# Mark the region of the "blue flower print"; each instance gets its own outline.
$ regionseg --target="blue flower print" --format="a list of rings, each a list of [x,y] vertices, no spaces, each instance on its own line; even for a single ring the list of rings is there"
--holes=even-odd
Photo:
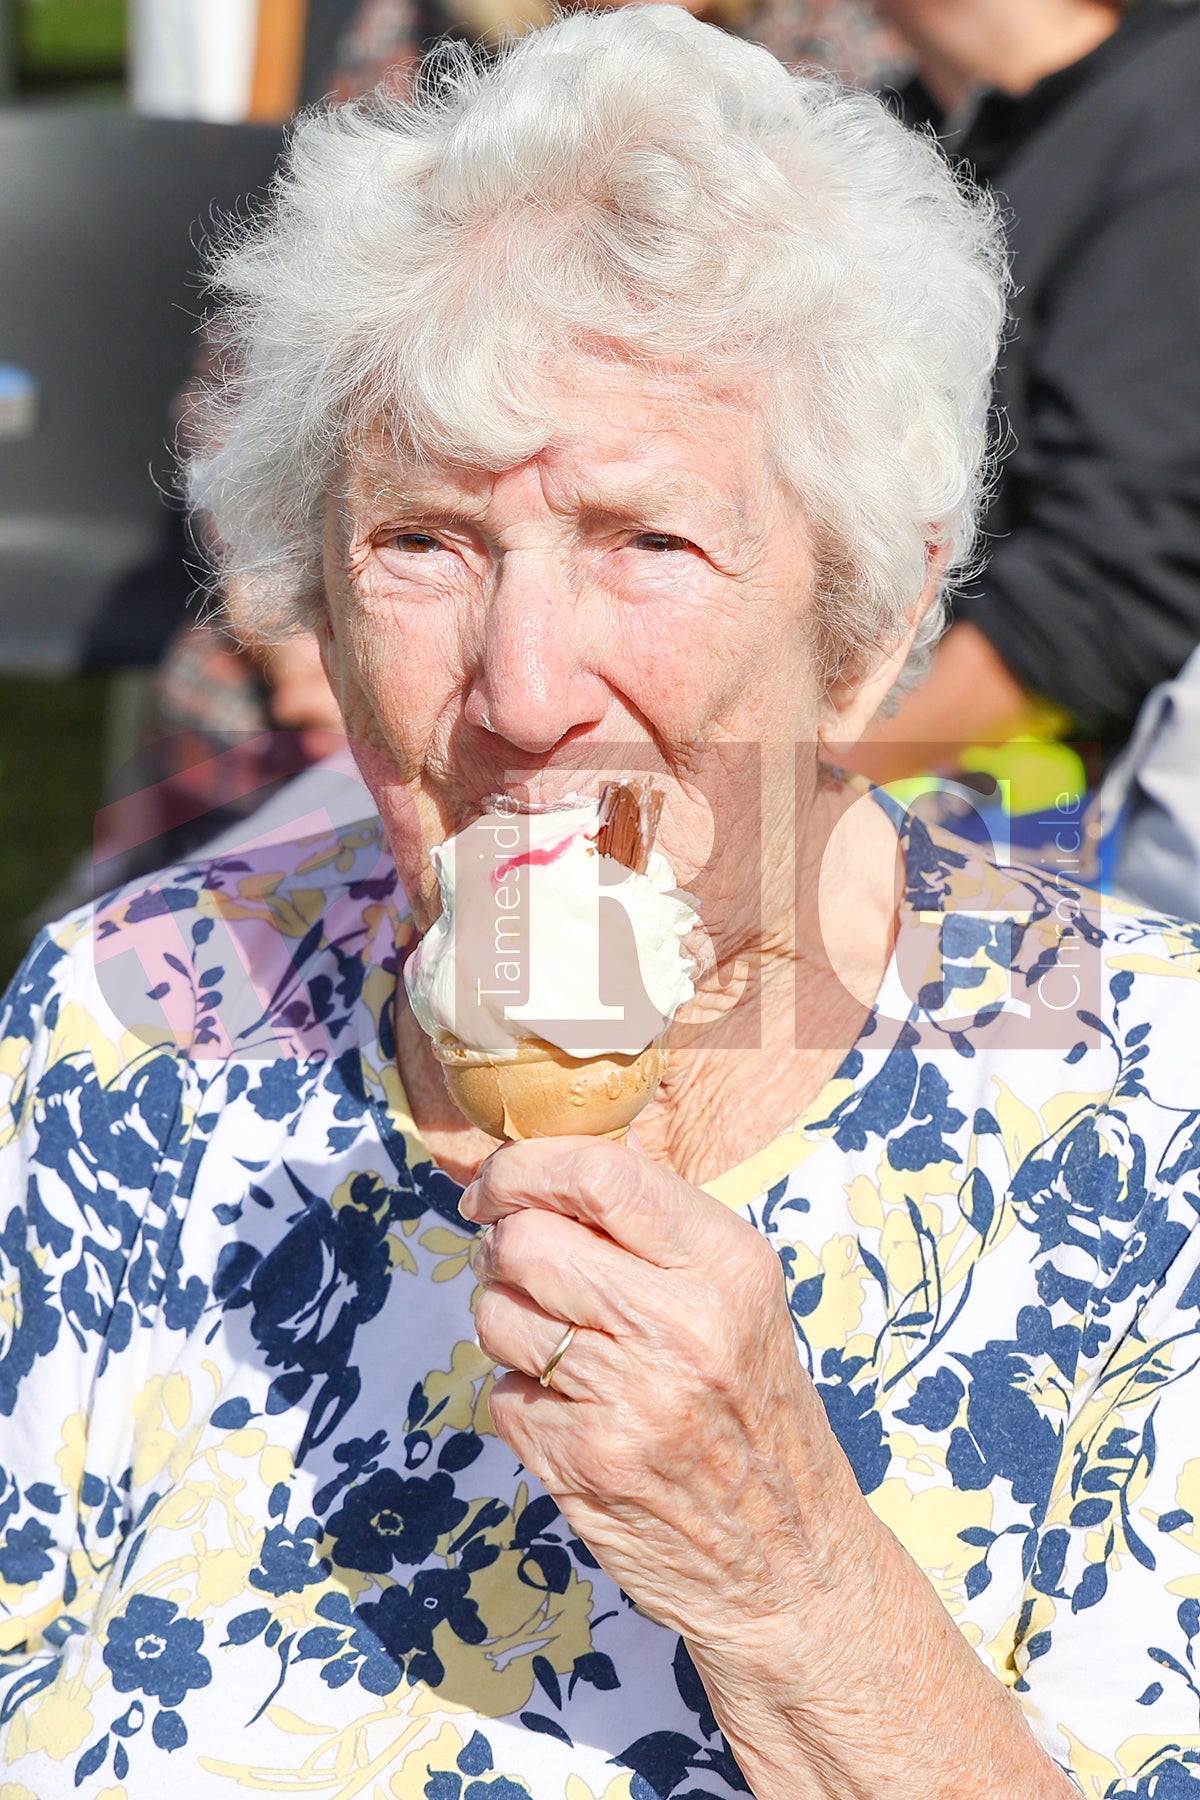
[[[230,1307],[251,1306],[251,1330],[269,1365],[285,1370],[273,1384],[269,1404],[297,1405],[318,1377],[321,1385],[308,1404],[309,1419],[296,1455],[297,1464],[335,1432],[360,1393],[361,1376],[354,1359],[356,1333],[382,1310],[390,1288],[391,1268],[388,1233],[396,1218],[404,1215],[405,1197],[366,1174],[352,1182],[350,1201],[335,1210],[288,1168],[288,1177],[305,1207],[288,1231],[253,1268],[240,1271],[237,1288],[225,1302]]]
[[[493,1767],[493,1755],[490,1742],[477,1730],[456,1758],[457,1770],[430,1770],[430,1778],[423,1789],[426,1800],[529,1800],[529,1789],[505,1777],[491,1774]],[[468,1778],[464,1790],[464,1777]]]
[[[0,1552],[0,1578],[15,1585],[35,1582],[52,1567],[52,1557],[47,1553],[54,1540],[50,1531],[41,1521],[31,1519],[19,1528],[10,1529]]]
[[[410,1589],[398,1584],[385,1590],[378,1601],[365,1603],[354,1609],[357,1626],[349,1643],[352,1650],[366,1657],[359,1671],[360,1684],[373,1693],[389,1693],[398,1685],[407,1664],[407,1680],[437,1686],[444,1677],[444,1666],[433,1648],[433,1631],[444,1621],[461,1641],[472,1644],[482,1642],[487,1633],[474,1601],[468,1598],[470,1575],[462,1570],[429,1570],[418,1573]]]
[[[442,1471],[427,1478],[402,1478],[392,1469],[381,1469],[349,1493],[340,1509],[329,1518],[327,1528],[334,1540],[333,1560],[339,1567],[377,1574],[389,1574],[394,1563],[419,1564],[430,1555],[438,1538],[454,1529],[466,1516],[468,1505],[456,1497],[452,1479]]]
[[[270,1527],[265,1534],[257,1568],[250,1572],[250,1584],[259,1591],[279,1596],[302,1591],[307,1586],[323,1581],[330,1570],[326,1560],[313,1560],[313,1545],[322,1535],[320,1523],[313,1517],[302,1519],[294,1532],[283,1524]]]
[[[0,1416],[12,1415],[20,1385],[39,1358],[53,1352],[59,1336],[60,1314],[50,1301],[50,1283],[38,1265],[33,1229],[38,1217],[28,1220],[22,1208],[14,1208],[0,1236],[0,1288],[19,1296],[0,1343]],[[29,1184],[36,1202],[37,1180]]]
[[[136,1594],[130,1601],[125,1614],[112,1620],[102,1658],[112,1672],[114,1687],[121,1692],[141,1692],[158,1698],[166,1707],[176,1707],[190,1690],[208,1686],[213,1676],[208,1659],[199,1652],[205,1629],[200,1621],[177,1617],[177,1605],[162,1599]]]

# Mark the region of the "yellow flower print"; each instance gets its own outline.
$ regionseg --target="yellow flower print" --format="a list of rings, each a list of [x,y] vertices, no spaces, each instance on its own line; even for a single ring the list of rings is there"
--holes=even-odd
[[[1144,952],[1129,952],[1105,957],[1105,968],[1115,971],[1126,970],[1133,973],[1185,977],[1195,972],[1200,965],[1200,954],[1191,938],[1168,927],[1161,931],[1160,940],[1167,955],[1159,956]]]
[[[335,866],[340,873],[347,873],[354,867],[355,853],[369,848],[381,840],[381,832],[378,826],[365,824],[352,830],[340,831],[331,839],[327,833],[315,834],[307,839],[298,839],[299,843],[312,842],[320,846],[296,866],[296,874],[309,875],[331,865]]]
[[[198,1424],[185,1431],[192,1417],[191,1390],[189,1380],[178,1372],[167,1376],[153,1376],[143,1387],[133,1404],[134,1421],[133,1482],[137,1486],[150,1482],[167,1467],[173,1476],[180,1476],[191,1462],[202,1426]]]
[[[907,1204],[890,1205],[880,1237],[877,1254],[885,1269],[893,1293],[897,1295],[917,1295],[928,1276],[928,1254],[923,1259],[921,1243],[914,1228]],[[942,1209],[930,1200],[913,1194],[921,1219],[935,1242],[942,1242]],[[903,1180],[911,1191],[912,1175],[904,1171]],[[945,1192],[944,1183],[938,1191]],[[929,1171],[916,1172],[922,1176]]]
[[[881,1230],[885,1221],[885,1213],[882,1196],[878,1185],[867,1176],[859,1174],[846,1188],[848,1208],[855,1223],[866,1230]]]
[[[633,1775],[626,1773],[616,1778],[605,1787],[602,1792],[594,1792],[582,1778],[574,1774],[568,1777],[563,1800],[629,1800]]]
[[[447,1629],[440,1628],[435,1642],[446,1671],[439,1693],[486,1716],[505,1716],[525,1706],[534,1692],[533,1658],[544,1657],[559,1676],[569,1676],[577,1658],[591,1651],[592,1585],[572,1575],[561,1595],[526,1583],[520,1577],[524,1551],[503,1550],[496,1562],[472,1575],[470,1592],[489,1635],[478,1645],[464,1643]]]
[[[421,1767],[422,1755],[427,1762],[436,1745],[429,1713],[454,1710],[438,1704],[426,1689],[400,1689],[377,1708],[361,1714],[339,1731],[304,1720],[284,1706],[272,1706],[266,1715],[283,1737],[285,1751],[303,1746],[309,1749],[300,1761],[272,1765],[234,1762],[207,1756],[199,1757],[199,1764],[208,1774],[236,1783],[239,1790],[312,1796],[315,1800],[378,1800],[386,1792],[380,1784],[399,1755],[412,1751],[402,1768]],[[423,1786],[403,1791],[425,1800]],[[421,1781],[429,1780],[426,1766]]]
[[[23,1600],[34,1588],[35,1584],[17,1584],[0,1581],[0,1628],[0,1654],[16,1650],[26,1643],[35,1648],[41,1648],[41,1634],[62,1610],[61,1596],[56,1596],[32,1613],[22,1607]]]
[[[62,1428],[62,1444],[55,1457],[62,1485],[70,1496],[77,1497],[81,1489],[85,1467],[87,1444],[87,1423],[85,1414],[80,1410],[66,1416]]]
[[[1176,1540],[1194,1554],[1200,1557],[1200,1458],[1191,1458],[1184,1463],[1176,1484],[1175,1495],[1176,1509],[1190,1516],[1185,1524],[1171,1534]]]
[[[910,1200],[916,1204],[926,1224],[934,1231],[940,1223],[941,1209],[930,1201],[941,1201],[952,1211],[963,1173],[960,1163],[947,1159],[929,1163],[915,1170],[893,1168],[885,1156],[880,1160],[877,1176],[878,1187],[886,1213],[884,1229],[897,1234],[897,1241],[902,1241],[905,1228],[911,1233],[908,1206]]]
[[[1127,1786],[1131,1778],[1144,1776],[1154,1759],[1163,1753],[1162,1737],[1141,1733],[1125,1739],[1117,1749],[1115,1760],[1111,1760],[1083,1743],[1065,1724],[1059,1723],[1058,1728],[1069,1747],[1068,1766],[1087,1800],[1105,1800],[1105,1796]],[[1173,1739],[1171,1753],[1177,1756],[1183,1751],[1200,1749],[1200,1737],[1189,1735]]]
[[[477,1344],[462,1340],[455,1345],[449,1371],[432,1371],[425,1376],[423,1384],[428,1404],[424,1429],[434,1438],[443,1430],[457,1431],[473,1430],[478,1434],[494,1434],[486,1399],[494,1380],[494,1365]]]
[[[442,1226],[435,1226],[424,1232],[419,1239],[420,1246],[433,1254],[438,1260],[431,1272],[433,1281],[439,1283],[455,1279],[467,1266],[474,1238]]]
[[[196,1576],[195,1591],[197,1604],[204,1609],[223,1607],[247,1590],[249,1573],[254,1565],[253,1559],[233,1549],[208,1550],[199,1549],[196,1559]]]
[[[868,1497],[868,1504],[929,1577],[948,1612],[956,1616],[965,1606],[965,1579],[968,1569],[979,1560],[979,1549],[961,1541],[960,1533],[971,1528],[991,1528],[993,1500],[988,1490],[962,1490],[947,1486],[928,1486],[913,1492],[906,1477],[887,1478]]]
[[[832,1235],[822,1249],[819,1262],[824,1278],[819,1305],[806,1323],[810,1341],[816,1345],[841,1344],[861,1324],[866,1277],[863,1269],[856,1239],[847,1235]]]
[[[268,1492],[279,1483],[290,1480],[295,1468],[293,1457],[286,1446],[277,1444],[267,1444],[261,1453],[259,1461],[259,1477]]]
[[[61,1761],[73,1756],[82,1746],[93,1730],[93,1717],[88,1707],[89,1691],[80,1678],[65,1680],[60,1678],[39,1697],[27,1713],[27,1748],[30,1753],[45,1752],[52,1760]]]
[[[401,1766],[391,1777],[387,1792],[397,1800],[424,1800],[431,1771],[454,1770],[468,1742],[455,1726],[445,1722],[432,1740],[425,1740],[407,1756]]]

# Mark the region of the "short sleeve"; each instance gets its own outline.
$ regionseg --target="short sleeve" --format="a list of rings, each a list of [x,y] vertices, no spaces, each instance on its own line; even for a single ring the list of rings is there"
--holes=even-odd
[[[77,1630],[128,1527],[126,1492],[113,1444],[93,1442],[97,1405],[110,1410],[138,1329],[165,1310],[197,1315],[205,1293],[188,1293],[173,1270],[173,1246],[178,1235],[178,1184],[169,1175],[185,1116],[186,1063],[162,1049],[124,1042],[95,985],[86,915],[38,938],[0,1006],[0,1724],[53,1677],[59,1647]]]
[[[1200,1134],[1194,1114],[1189,1128],[1186,1119],[1167,1157],[1168,1191],[1143,1191],[1133,1229],[1105,1245],[1102,1210],[1098,1208],[1096,1247],[1104,1278],[1085,1319],[1082,1349],[1094,1368],[1072,1406],[1054,1486],[1031,1560],[1012,1663],[1016,1689],[1040,1739],[1092,1800],[1200,1800],[1200,1225]],[[1131,1140],[1131,1189],[1141,1177]]]

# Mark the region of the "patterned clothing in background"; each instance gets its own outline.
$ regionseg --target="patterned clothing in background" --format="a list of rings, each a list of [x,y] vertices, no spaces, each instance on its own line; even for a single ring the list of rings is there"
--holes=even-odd
[[[423,1149],[398,1079],[391,1011],[408,925],[377,821],[174,869],[41,937],[9,993],[0,1055],[0,1763],[3,1800],[213,1800],[254,1791],[331,1800],[728,1800],[746,1790],[680,1639],[635,1610],[492,1429],[459,1191]],[[927,1573],[964,1636],[1019,1698],[1040,1738],[1093,1800],[1200,1795],[1200,1101],[1195,1078],[1200,930],[1119,910],[1063,909],[1063,880],[993,866],[909,823],[909,891],[896,963],[860,1042],[794,1128],[710,1186],[778,1248],[798,1347],[869,1502]],[[909,1006],[898,995],[907,932],[931,929],[943,972]],[[1036,998],[1060,1030],[1052,1043],[1029,1029]]]
[[[910,60],[897,36],[878,23],[867,0],[758,0],[738,22],[739,33],[763,44],[785,63],[814,63],[833,70],[847,80],[869,87],[882,86],[910,67]],[[429,37],[454,28],[457,21],[453,0],[365,0],[340,44],[332,91],[339,100],[358,97],[386,78],[403,88],[413,80]]]
[[[364,95],[386,78],[402,89],[410,86],[421,61],[422,28],[414,0],[364,0],[351,25],[340,39],[331,93],[340,102]]]
[[[868,88],[879,88],[897,79],[911,68],[911,56],[897,35],[878,23],[867,0],[759,0],[746,21],[741,34],[764,45],[786,64],[815,64],[829,69],[847,81]]]

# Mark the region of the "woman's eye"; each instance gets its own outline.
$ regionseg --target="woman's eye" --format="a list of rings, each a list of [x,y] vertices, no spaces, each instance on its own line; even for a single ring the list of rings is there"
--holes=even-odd
[[[659,552],[686,550],[693,548],[687,540],[671,534],[651,531],[640,533],[633,541],[634,547],[640,550]]]
[[[407,553],[424,554],[436,551],[442,548],[440,540],[431,534],[417,531],[395,533],[387,539],[388,546]]]

